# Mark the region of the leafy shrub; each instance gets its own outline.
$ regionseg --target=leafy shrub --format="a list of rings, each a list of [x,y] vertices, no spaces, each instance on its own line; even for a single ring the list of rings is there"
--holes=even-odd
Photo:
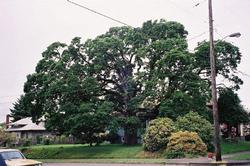
[[[166,149],[168,153],[177,153],[182,152],[186,155],[187,154],[201,155],[205,155],[207,150],[207,146],[206,145],[201,139],[197,133],[193,132],[184,131],[180,131],[175,133],[174,133],[170,136],[169,141],[167,145],[167,149]]]
[[[36,136],[36,144],[41,144],[42,142],[42,137],[40,136]]]
[[[185,156],[184,152],[174,151],[168,151],[170,152],[167,151],[164,153],[164,157],[168,159],[180,158],[184,158]]]
[[[45,145],[50,145],[51,141],[50,138],[44,138],[43,143]]]
[[[106,141],[109,141],[111,144],[120,143],[122,142],[119,140],[121,140],[120,136],[116,133],[109,133],[106,138]]]
[[[213,146],[212,142],[213,136],[213,128],[211,123],[197,113],[192,111],[182,117],[179,116],[177,119],[176,123],[176,127],[178,131],[185,131],[196,132],[207,146],[208,148],[208,150],[212,150]]]
[[[159,119],[155,119],[149,122],[149,125],[143,137],[143,146],[146,151],[152,151],[150,152],[161,150],[159,149],[165,148],[168,142],[169,137],[174,130],[175,132],[175,129],[174,124],[172,120],[168,118],[157,118]]]
[[[32,140],[30,139],[25,139],[23,144],[24,148],[26,146],[30,146],[32,144]]]
[[[15,135],[16,134],[12,134],[5,131],[4,130],[3,128],[0,128],[0,147],[3,146],[8,146],[6,147],[11,146],[15,143],[17,139]]]

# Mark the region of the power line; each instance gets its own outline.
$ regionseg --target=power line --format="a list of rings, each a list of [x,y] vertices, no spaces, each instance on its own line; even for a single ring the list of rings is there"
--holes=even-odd
[[[217,28],[214,28],[214,32],[223,39],[224,38],[226,37],[224,36],[219,33]]]
[[[199,17],[192,12],[188,9],[180,5],[172,0],[167,0],[170,2],[175,6],[188,14],[200,19],[200,21],[201,19],[203,23],[208,24],[208,21],[205,19],[201,17]],[[203,3],[207,1],[208,0],[205,0],[201,2],[196,4],[195,7],[196,7],[196,5],[198,6]],[[217,32],[215,33],[221,37],[223,37],[223,35],[221,35],[217,30],[214,32]],[[216,27],[219,25],[214,25],[214,27]]]
[[[69,2],[77,6],[87,10],[91,12],[99,15],[111,20],[124,25],[127,26],[134,28],[134,27],[126,23],[123,23],[125,22],[119,20],[107,15],[97,11],[93,9],[89,9],[91,8],[85,6],[69,0],[66,0]],[[204,32],[202,32],[202,33],[189,39],[186,40],[189,41],[197,38],[207,33],[208,31]]]
[[[250,75],[241,71],[237,70],[238,72],[244,76],[249,77],[250,77]]]
[[[105,14],[103,14],[93,9],[89,9],[91,8],[85,6],[69,0],[67,0],[68,2],[75,5],[85,9],[96,14],[104,17],[111,20],[124,25],[127,26],[134,28],[134,27],[124,22],[109,16]]]
[[[180,5],[172,0],[168,0],[168,1],[178,8],[190,15],[191,15],[198,18],[198,16],[199,15],[194,15],[193,12],[192,12],[188,9]],[[208,21],[207,20],[200,17],[199,16],[199,20],[200,18],[203,22],[204,23],[208,24]]]
[[[190,41],[202,36],[208,33],[208,31],[206,31],[202,32],[202,33],[195,36],[191,38],[187,39],[187,41]]]
[[[194,8],[199,6],[207,1],[208,0],[204,0],[202,1],[197,3],[193,6]]]

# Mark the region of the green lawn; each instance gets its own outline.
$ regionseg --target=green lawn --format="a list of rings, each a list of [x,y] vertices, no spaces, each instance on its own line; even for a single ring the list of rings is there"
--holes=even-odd
[[[250,153],[248,154],[242,154],[235,156],[230,159],[234,160],[250,160]]]
[[[43,159],[38,161],[42,161],[44,163],[108,163],[125,164],[158,164],[165,165],[166,163],[166,159],[160,158],[161,159],[157,158],[158,159]]]
[[[87,145],[75,144],[71,145],[41,145],[37,146],[25,147],[20,148],[23,152],[27,158],[40,159],[125,159],[123,160],[130,159],[136,159],[157,158],[163,158],[160,153],[154,153],[144,152],[141,145],[132,146],[128,146],[116,144],[107,144],[99,146],[95,146],[91,147]],[[227,154],[244,151],[250,151],[250,142],[240,142],[238,143],[222,143],[222,153]],[[145,160],[141,160],[142,162]]]
[[[237,143],[228,143],[224,142],[221,144],[222,150],[222,154],[227,154],[239,152],[246,151],[250,151],[250,141],[241,141]]]
[[[91,147],[89,146],[79,144],[77,145],[55,145],[39,146],[35,146],[24,148],[20,148],[23,152],[27,158],[51,159],[93,159],[97,158],[101,159],[114,158],[143,158],[149,153],[144,153],[143,150],[142,146],[139,145],[135,146],[129,146],[114,144],[110,145],[112,144]],[[150,156],[153,157],[155,156]]]

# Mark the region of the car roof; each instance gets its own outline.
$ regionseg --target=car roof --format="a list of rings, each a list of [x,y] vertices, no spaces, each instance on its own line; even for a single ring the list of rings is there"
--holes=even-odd
[[[15,149],[0,149],[0,152],[5,152],[18,151],[19,153],[19,150]]]

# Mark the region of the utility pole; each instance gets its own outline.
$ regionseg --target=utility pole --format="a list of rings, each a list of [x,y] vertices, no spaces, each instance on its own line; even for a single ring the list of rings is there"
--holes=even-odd
[[[221,156],[220,137],[220,127],[218,113],[217,95],[216,84],[216,77],[215,60],[214,41],[214,37],[213,20],[212,1],[213,0],[208,0],[209,14],[209,23],[210,41],[210,58],[211,76],[211,81],[212,97],[213,111],[214,129],[214,144],[216,157],[216,161],[220,161],[222,160]]]

